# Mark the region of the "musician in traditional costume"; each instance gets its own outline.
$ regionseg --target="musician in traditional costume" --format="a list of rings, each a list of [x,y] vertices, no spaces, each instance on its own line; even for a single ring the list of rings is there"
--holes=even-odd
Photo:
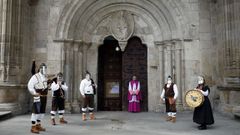
[[[61,119],[58,121],[62,124],[67,124],[67,123],[66,119],[65,121],[63,115],[65,111],[65,96],[68,89],[68,87],[64,81],[63,79],[63,75],[60,71],[60,73],[58,73],[56,78],[54,78],[52,84],[51,83],[52,97],[52,109],[50,113],[51,113],[51,117],[52,125],[56,125],[55,116],[58,110],[59,118]]]
[[[165,101],[167,115],[168,115],[166,119],[166,121],[170,121],[174,123],[176,122],[176,111],[177,113],[176,106],[176,100],[178,96],[178,90],[177,85],[173,83],[172,78],[171,76],[168,76],[167,81],[167,83],[165,84],[161,94],[161,98],[164,102]]]
[[[82,120],[85,121],[87,120],[86,116],[87,110],[89,111],[90,119],[90,120],[94,120],[95,119],[93,111],[94,111],[94,95],[96,92],[96,85],[91,77],[90,73],[88,72],[87,72],[85,77],[86,78],[81,81],[79,89],[81,94],[83,98],[82,115]]]
[[[212,111],[212,109],[208,96],[210,93],[210,89],[205,83],[205,79],[201,76],[199,76],[198,79],[198,85],[195,90],[197,90],[201,92],[204,96],[204,100],[202,104],[194,109],[193,120],[195,122],[198,124],[200,124],[200,126],[198,126],[199,130],[202,130],[207,129],[207,125],[215,124],[214,123],[214,119]]]
[[[133,76],[131,81],[129,82],[128,91],[128,111],[131,112],[140,112],[140,102],[142,98],[141,95],[140,87],[140,83],[137,79],[136,76]]]
[[[47,80],[45,76],[46,74],[46,69],[47,67],[43,62],[40,66],[39,72],[32,76],[28,83],[28,89],[31,94],[32,94],[33,98],[33,103],[31,119],[32,125],[31,132],[34,133],[39,133],[39,131],[45,131],[46,129],[42,127],[41,122],[42,118],[43,119],[46,109],[47,97],[48,91],[48,87]]]

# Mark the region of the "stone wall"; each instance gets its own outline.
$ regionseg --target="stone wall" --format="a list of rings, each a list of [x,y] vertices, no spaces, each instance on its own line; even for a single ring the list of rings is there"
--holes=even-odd
[[[217,61],[216,73],[217,79],[216,77],[217,89],[218,94],[219,92],[219,97],[215,105],[217,110],[229,116],[240,116],[240,105],[239,101],[240,87],[240,60],[239,51],[240,49],[239,44],[239,40],[238,36],[240,31],[239,13],[238,15],[240,5],[240,1],[228,0],[220,0],[212,2],[212,12],[211,10],[212,18],[212,25],[213,29],[212,30],[213,44],[216,45]]]
[[[118,0],[118,4],[112,1],[99,1],[95,2],[91,1],[77,0],[68,1],[60,0],[48,1],[44,0],[39,2],[34,6],[32,19],[33,21],[34,40],[33,42],[36,54],[34,57],[39,61],[47,61],[49,74],[54,74],[58,71],[62,71],[66,72],[66,77],[70,83],[70,90],[67,101],[71,104],[75,98],[74,102],[80,102],[79,96],[73,97],[74,93],[79,95],[78,88],[79,79],[82,78],[83,72],[87,69],[93,74],[93,78],[97,80],[97,47],[102,44],[102,40],[107,36],[112,34],[110,26],[113,25],[108,22],[111,18],[107,17],[114,14],[114,11],[128,10],[134,17],[134,30],[133,35],[139,36],[148,47],[148,80],[149,100],[148,105],[149,111],[154,111],[159,110],[160,98],[160,94],[162,87],[165,82],[166,75],[175,75],[177,83],[181,92],[179,102],[179,106],[185,105],[184,100],[184,95],[187,89],[191,89],[196,86],[196,79],[198,75],[206,75],[207,80],[215,92],[215,90],[212,84],[213,76],[213,68],[211,64],[214,60],[208,58],[213,58],[214,54],[212,53],[213,47],[211,41],[210,1],[206,0],[202,1],[195,0],[189,1],[184,0],[180,1],[153,1],[153,3],[159,7],[152,7],[149,1],[135,1],[131,4],[126,4],[122,1]],[[167,64],[163,54],[161,57],[157,44],[162,42],[164,46],[171,45],[170,49],[171,63]],[[157,12],[149,14],[140,8],[139,4],[144,6],[147,9],[152,9]],[[126,44],[126,40],[120,42],[120,46],[124,48]],[[88,46],[85,51],[78,47],[78,45],[83,46]],[[77,48],[67,51],[63,51],[70,46]],[[74,56],[77,56],[83,60],[76,61]],[[76,68],[74,65],[82,64],[81,68]],[[78,39],[80,43],[74,43]],[[179,48],[180,54],[176,53]],[[111,7],[107,6],[110,4],[114,5]],[[81,74],[76,76],[76,72]],[[178,70],[175,66],[179,66]],[[181,57],[178,61],[179,56]],[[102,8],[105,10],[100,10]],[[77,49],[78,51],[73,51]]]
[[[1,10],[0,17],[0,22],[1,36],[0,40],[1,44],[0,60],[1,58],[0,67],[0,111],[7,110],[11,111],[15,114],[19,114],[27,112],[29,107],[29,95],[26,87],[26,83],[29,78],[30,74],[31,60],[30,43],[29,41],[30,31],[28,27],[30,23],[29,6],[27,0],[16,1],[14,0],[2,0],[0,3]]]
[[[239,86],[228,84],[239,83],[240,70],[239,69],[239,49],[237,36],[239,32],[239,20],[238,18],[239,2],[231,0],[173,0],[169,1],[161,0],[128,0],[117,0],[113,1],[99,0],[22,0],[21,7],[21,15],[17,15],[17,9],[20,9],[16,1],[10,0],[16,8],[12,12],[16,18],[10,23],[12,27],[6,26],[6,21],[12,20],[9,18],[1,20],[1,30],[14,39],[10,41],[10,48],[17,47],[18,49],[3,53],[1,48],[1,55],[0,75],[3,86],[0,93],[2,101],[7,101],[16,95],[5,96],[10,94],[5,89],[14,89],[18,88],[25,93],[20,93],[28,97],[24,88],[31,75],[30,74],[31,63],[32,59],[36,60],[37,66],[44,62],[48,65],[48,75],[63,72],[70,89],[66,101],[68,111],[74,112],[78,112],[81,101],[78,88],[85,71],[87,69],[92,73],[94,81],[97,82],[97,71],[98,47],[103,43],[103,39],[107,36],[112,35],[118,40],[122,51],[126,45],[127,39],[131,36],[139,36],[148,49],[148,111],[164,111],[164,105],[160,101],[160,93],[168,75],[172,75],[179,88],[180,94],[178,100],[178,110],[190,109],[185,104],[184,96],[187,90],[192,89],[197,85],[197,76],[201,75],[205,76],[207,83],[211,89],[210,99],[213,104],[214,109],[232,114],[234,107],[239,107],[238,98],[234,96],[238,94]],[[127,33],[122,35],[116,31],[119,25],[117,22],[126,21],[112,17],[122,14],[126,15]],[[8,44],[7,36],[1,33],[1,47]],[[47,110],[50,111],[51,101],[51,92],[49,92],[48,105]],[[9,11],[2,12],[0,17],[4,18]],[[6,86],[6,81],[10,82],[14,85]],[[15,78],[17,72],[22,75]],[[18,31],[16,35],[11,33]],[[10,56],[8,62],[6,56]],[[1,4],[7,0],[3,0]]]

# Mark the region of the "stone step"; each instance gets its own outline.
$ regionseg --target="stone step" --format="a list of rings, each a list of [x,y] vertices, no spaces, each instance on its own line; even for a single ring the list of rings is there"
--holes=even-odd
[[[232,113],[237,117],[240,118],[240,106],[237,106],[233,107]]]
[[[11,111],[0,111],[0,121],[8,119],[12,117],[13,116]]]

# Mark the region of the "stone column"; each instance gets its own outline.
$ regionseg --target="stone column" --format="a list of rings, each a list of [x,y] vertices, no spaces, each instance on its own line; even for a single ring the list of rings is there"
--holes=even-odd
[[[1,47],[0,70],[1,70],[0,75],[0,81],[2,81],[10,83],[18,83],[20,78],[15,76],[19,73],[20,64],[19,62],[22,55],[21,50],[22,52],[22,45],[21,40],[22,36],[21,23],[23,18],[22,17],[22,1],[14,0],[2,0],[0,4],[1,4],[1,11],[0,15],[1,19],[1,36],[0,43]]]
[[[66,111],[69,112],[71,111],[71,106],[70,108],[72,100],[73,80],[73,42],[65,42],[64,45],[65,55],[64,74],[65,80],[68,86],[68,91],[66,97],[67,97],[66,100]]]
[[[178,91],[179,93],[177,103],[178,109],[183,110],[183,101],[182,103],[184,93],[183,92],[185,91],[182,91],[182,85],[183,85],[182,81],[184,78],[182,75],[182,51],[181,44],[177,43],[181,41],[176,41],[174,42],[175,48],[175,60],[176,76],[176,83],[178,87]]]
[[[157,45],[159,57],[158,60],[159,58],[158,64],[159,62],[158,66],[159,80],[159,99],[160,101],[160,96],[165,83],[164,80],[165,80],[164,77],[165,76],[164,71],[164,44],[161,42],[155,42],[156,47]],[[164,103],[159,101],[159,108],[157,108],[157,112],[158,110],[162,112],[164,111],[164,107],[165,107]]]
[[[161,45],[158,46],[159,54],[159,69],[158,67],[159,71],[159,74],[160,72],[159,76],[160,86],[159,84],[160,90],[163,88],[164,84],[164,55],[163,46]]]
[[[160,92],[163,90],[161,90],[166,82],[167,76],[170,75],[172,76],[174,80],[178,87],[179,93],[177,104],[178,110],[183,110],[182,99],[183,101],[183,92],[185,91],[182,91],[184,79],[183,72],[183,67],[182,58],[183,54],[181,41],[179,40],[173,40],[169,41],[157,42],[154,43],[158,46],[159,54],[159,65],[158,70],[159,68]],[[165,110],[165,105],[160,103],[160,110]]]
[[[83,68],[82,73],[83,78],[85,75],[85,73],[87,69],[87,56],[88,44],[87,43],[83,43],[82,46],[83,46],[82,55],[83,55],[82,58],[82,70]]]
[[[21,79],[26,77],[22,77],[21,74],[26,74],[25,68],[21,68],[23,56],[23,42],[22,44],[24,34],[22,30],[24,23],[25,18],[23,16],[24,8],[28,7],[24,5],[26,1],[18,0],[1,0],[0,3],[0,60],[0,100],[1,98],[0,105],[0,110],[6,110],[11,111],[14,113],[20,113],[27,112],[28,104],[29,104],[27,100],[28,96],[28,91],[26,91],[26,85],[20,85]],[[25,97],[25,99],[19,98],[21,97]],[[24,82],[28,82],[25,79]]]
[[[164,43],[162,42],[155,42],[156,47],[157,45],[159,57],[158,60],[159,58],[158,64],[159,62],[158,67],[159,77],[159,81],[160,85],[159,83],[160,90],[160,92],[163,87],[165,82],[164,76],[165,78],[164,69],[165,69],[164,66],[165,65],[164,62],[164,57],[165,59],[164,54],[165,56],[164,47]]]
[[[73,73],[74,77],[74,82],[72,102],[71,106],[72,108],[71,107],[71,112],[79,112],[79,98],[80,94],[79,90],[79,86],[82,79],[82,73],[83,73],[82,69],[83,57],[82,50],[81,41],[77,42],[76,40],[74,43],[74,75]]]
[[[9,50],[6,48],[9,48],[9,42],[10,40],[8,35],[10,35],[9,30],[9,25],[6,25],[12,23],[10,18],[9,16],[9,12],[12,12],[9,9],[9,5],[10,7],[12,6],[11,3],[8,3],[11,1],[3,0],[1,2],[1,25],[2,23],[1,28],[1,59],[1,81],[6,81],[8,80],[7,73],[7,62],[8,64],[7,57],[8,53],[9,55]]]
[[[63,52],[64,50],[63,61],[63,68],[65,80],[69,88],[67,94],[66,103],[66,111],[69,112],[79,112],[79,85],[82,78],[82,74],[83,72],[82,68],[84,67],[83,62],[83,47],[82,42],[81,40],[65,39],[57,39],[53,41],[56,42],[64,43]]]
[[[1,20],[1,43],[0,41],[1,46],[0,61],[2,74],[1,72],[1,80],[4,80],[4,66],[5,62],[4,58],[6,42],[5,43],[6,38],[6,34],[4,33],[8,33],[6,31],[6,27],[7,21],[6,23],[7,9],[7,0],[1,0],[0,2]]]
[[[172,77],[172,56],[171,52],[172,54],[171,47],[171,43],[167,42],[166,44],[165,42],[164,49],[164,78],[165,82],[167,78],[170,74]]]

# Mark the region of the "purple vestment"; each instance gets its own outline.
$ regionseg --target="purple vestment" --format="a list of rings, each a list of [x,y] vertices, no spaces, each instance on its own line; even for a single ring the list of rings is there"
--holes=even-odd
[[[142,99],[141,95],[140,86],[140,82],[135,80],[133,80],[129,82],[128,95],[128,111],[131,112],[140,112],[140,100]]]

